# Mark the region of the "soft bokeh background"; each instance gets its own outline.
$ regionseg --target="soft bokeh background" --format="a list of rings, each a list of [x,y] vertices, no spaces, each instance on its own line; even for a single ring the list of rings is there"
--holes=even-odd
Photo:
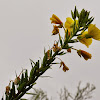
[[[53,13],[60,17],[60,18],[63,22],[67,19],[65,18],[71,16],[70,11],[74,9],[75,5],[76,5],[79,10],[79,11],[83,8],[88,9],[86,10],[91,11],[91,15],[95,16],[94,24],[95,22],[96,26],[100,28],[100,7],[99,3],[100,4],[99,0],[0,0],[0,97],[2,96],[5,90],[5,86],[7,86],[9,81],[15,78],[15,71],[19,74],[23,67],[24,68],[31,69],[29,58],[33,59],[35,61],[41,57],[42,59],[43,55],[43,50],[45,46],[47,49],[52,46],[53,42],[57,37],[56,36],[52,37],[51,35],[52,29],[53,28],[51,24],[49,19],[52,15]],[[88,49],[83,45],[79,43],[75,44],[76,49],[80,49],[80,48],[89,52],[92,54],[92,59],[87,61],[85,61],[82,57],[80,60],[80,58],[75,51],[71,51],[73,52],[71,54],[67,54],[63,57],[60,57],[65,61],[66,65],[71,69],[69,71],[65,73],[60,68],[59,70],[59,65],[57,66],[53,66],[52,69],[48,70],[44,75],[48,75],[52,77],[54,78],[39,78],[36,85],[35,84],[35,88],[41,88],[45,91],[47,91],[48,95],[53,97],[53,100],[57,100],[57,95],[58,97],[57,91],[58,91],[65,86],[73,93],[76,91],[76,87],[79,81],[82,81],[83,83],[84,84],[88,82],[92,83],[96,86],[96,90],[94,94],[94,98],[90,100],[98,100],[100,97],[100,78],[99,80],[100,72],[100,65],[99,67],[100,61],[100,42],[94,40],[92,45],[91,45],[89,49]]]

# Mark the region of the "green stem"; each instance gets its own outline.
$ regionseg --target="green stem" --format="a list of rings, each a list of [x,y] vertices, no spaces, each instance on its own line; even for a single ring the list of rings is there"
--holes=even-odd
[[[18,95],[17,97],[13,99],[13,98],[10,100],[18,100],[29,90],[33,87],[33,83],[43,74],[46,70],[50,68],[50,66],[49,66],[53,61],[53,60],[58,53],[60,51],[56,51],[53,55],[51,59],[49,61],[48,59],[47,65],[45,70],[40,73],[39,72],[39,76],[38,74],[35,79],[28,82],[27,86],[30,86],[27,88],[23,90],[25,91],[21,91],[19,95],[19,93],[15,94]]]

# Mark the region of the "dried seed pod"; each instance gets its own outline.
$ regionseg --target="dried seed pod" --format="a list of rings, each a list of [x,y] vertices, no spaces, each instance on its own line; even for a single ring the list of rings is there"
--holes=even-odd
[[[61,46],[60,48],[57,43],[55,44],[54,42],[53,50],[54,52],[59,51],[61,50]]]
[[[54,28],[52,32],[53,34],[51,35],[55,35],[59,33],[59,30],[57,26],[55,25],[52,27]]]
[[[89,53],[85,51],[80,49],[81,50],[77,50],[78,55],[81,57],[81,56],[86,60],[91,59],[92,55]]]
[[[9,94],[10,88],[9,84],[7,87],[6,85],[6,94]]]
[[[15,77],[14,84],[17,85],[18,85],[18,84],[20,80],[20,78],[18,76],[16,79]]]
[[[47,53],[48,59],[50,59],[50,50],[48,50]]]
[[[68,47],[67,52],[71,53],[71,48],[69,48]]]
[[[60,64],[60,68],[63,64],[63,71],[66,72],[66,70],[70,70],[69,69],[62,60]]]

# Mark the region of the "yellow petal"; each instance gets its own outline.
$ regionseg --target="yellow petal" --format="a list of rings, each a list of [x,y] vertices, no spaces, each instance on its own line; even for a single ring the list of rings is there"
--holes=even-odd
[[[74,20],[71,19],[73,18],[68,17],[67,19],[66,17],[65,28],[68,29],[69,32],[72,32],[73,30]],[[76,27],[78,24],[78,20],[76,20]]]
[[[87,34],[89,33],[86,31],[82,33],[83,34],[79,36],[78,39],[81,43],[86,45],[88,48],[90,46],[92,42],[92,38],[87,38],[89,39],[85,38],[86,33]]]
[[[50,17],[51,23],[58,24],[63,24],[59,18],[54,14],[53,14],[51,18]]]
[[[51,23],[58,24],[58,21],[55,19],[51,17],[51,19],[50,17]]]
[[[71,27],[72,24],[73,26],[74,22],[72,19],[73,18],[68,17],[67,19],[66,17],[65,28],[70,29]]]
[[[95,25],[91,24],[90,24],[88,28],[88,34],[91,35],[92,38],[96,40],[99,40],[100,42],[100,31]]]

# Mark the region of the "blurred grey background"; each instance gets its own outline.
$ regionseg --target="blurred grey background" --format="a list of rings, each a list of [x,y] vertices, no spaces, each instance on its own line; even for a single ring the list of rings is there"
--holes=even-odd
[[[45,46],[48,50],[50,45],[51,48],[54,41],[54,40],[59,38],[56,36],[52,37],[51,34],[53,26],[50,21],[50,17],[54,14],[55,14],[64,22],[66,21],[66,17],[70,17],[71,15],[71,10],[74,10],[75,5],[76,5],[79,11],[84,8],[85,9],[92,12],[91,13],[90,15],[95,17],[93,24],[94,23],[99,29],[100,27],[100,4],[99,0],[0,0],[0,97],[2,96],[5,90],[5,85],[6,87],[11,79],[12,81],[15,77],[15,70],[18,75],[21,72],[22,68],[26,68],[30,70],[31,68],[30,62],[29,59],[30,58],[35,61],[40,58],[39,57],[43,58],[43,50]],[[70,69],[68,72],[63,72],[62,69],[59,69],[59,65],[57,66],[52,66],[52,69],[48,70],[44,75],[54,77],[52,78],[39,78],[36,85],[35,84],[35,88],[41,88],[45,91],[47,91],[48,95],[53,97],[53,100],[56,100],[57,96],[58,96],[57,91],[58,91],[65,86],[73,93],[76,91],[76,87],[79,81],[82,81],[83,83],[84,84],[88,82],[93,83],[96,87],[96,91],[95,91],[93,100],[98,100],[100,97],[100,78],[99,80],[100,72],[100,42],[94,40],[91,46],[88,48],[84,45],[79,43],[75,44],[75,48],[80,49],[86,50],[92,54],[92,59],[87,61],[86,61],[82,58],[79,57],[75,51],[74,52],[73,50],[71,54],[66,54],[65,56],[61,57],[66,64]]]

